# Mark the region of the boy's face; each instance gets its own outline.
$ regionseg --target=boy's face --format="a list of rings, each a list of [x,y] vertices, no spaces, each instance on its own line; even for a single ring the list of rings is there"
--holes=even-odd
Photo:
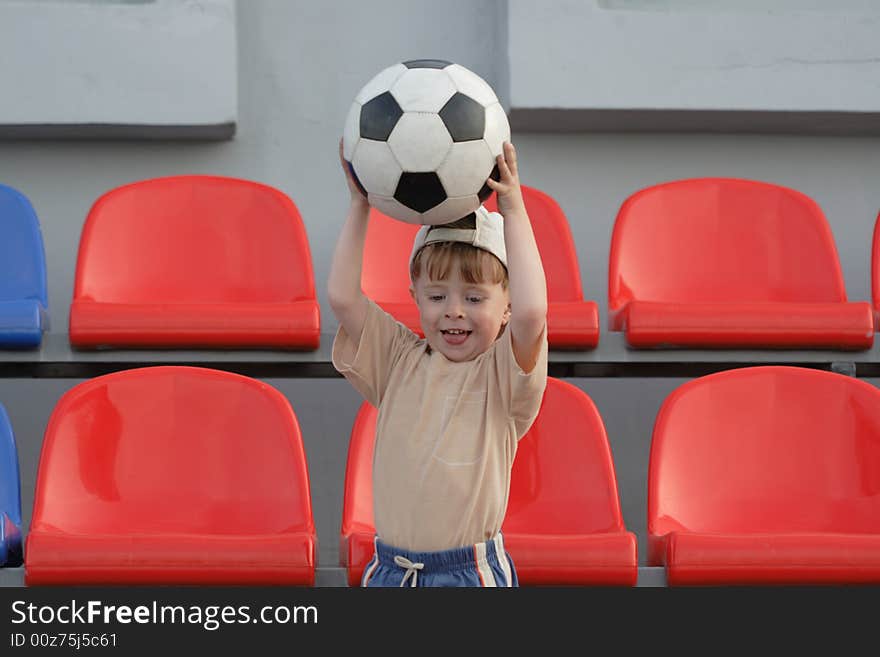
[[[410,290],[419,309],[421,326],[430,347],[452,361],[459,362],[471,360],[487,350],[497,338],[510,317],[509,292],[499,283],[469,283],[462,277],[458,267],[453,266],[446,280],[429,279],[424,269]],[[482,280],[488,280],[485,275]]]

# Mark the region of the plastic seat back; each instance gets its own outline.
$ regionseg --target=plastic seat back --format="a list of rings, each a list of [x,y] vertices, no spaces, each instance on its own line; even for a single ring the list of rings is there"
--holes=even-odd
[[[0,184],[0,346],[34,346],[40,343],[48,309],[47,277],[44,246],[37,215],[29,200],[22,194],[10,187]]]
[[[875,330],[880,330],[880,213],[878,213],[874,229],[872,244],[871,269],[872,297],[872,301]]]
[[[320,320],[307,235],[297,208],[288,196],[271,187],[245,180],[212,176],[179,176],[141,181],[111,190],[96,201],[88,215],[81,237],[70,317],[70,340],[76,347],[271,347],[313,349],[319,345]]]
[[[280,563],[262,563],[277,557],[259,545],[277,545],[294,535],[315,543],[307,465],[300,430],[292,407],[277,389],[254,379],[210,369],[170,366],[130,370],[94,378],[71,389],[59,400],[47,426],[39,466],[26,565],[45,568],[54,555],[32,549],[47,538],[59,537],[72,541],[64,559],[75,559],[76,537],[93,536],[98,543],[87,552],[100,552],[101,541],[136,536],[153,543],[155,550],[190,567],[195,572],[219,557],[210,550],[222,550],[226,560],[241,552],[245,569],[274,568]],[[206,554],[195,557],[184,549],[176,558],[178,539],[188,536],[200,537]],[[153,565],[151,553],[139,554],[141,568]],[[127,578],[126,568],[115,562],[121,581]]]
[[[310,250],[302,220],[293,202],[278,190],[250,181],[213,176],[179,176],[147,180],[122,186],[105,193],[93,205],[83,229],[77,265],[74,298],[121,303],[289,302],[314,298],[315,294]]]
[[[21,565],[22,558],[20,475],[17,450],[11,424],[5,408],[0,403],[0,566],[13,567]]]
[[[385,304],[396,304],[409,305],[417,315],[417,310],[409,291],[410,282],[409,267],[409,259],[416,234],[420,226],[393,219],[371,207],[364,250],[362,274],[362,289],[366,295],[384,307]]]
[[[506,534],[520,533],[553,535],[607,533],[625,530],[620,507],[614,466],[604,424],[592,400],[579,388],[558,379],[548,378],[546,391],[539,414],[529,431],[519,442],[513,468],[508,508],[502,530]]]
[[[351,431],[345,479],[341,535],[342,539],[340,553],[342,563],[346,564],[347,550],[341,548],[347,544],[348,537],[357,532],[361,532],[370,535],[370,540],[375,532],[374,524],[372,488],[372,469],[375,439],[375,428],[379,411],[366,400],[360,407]]]
[[[633,300],[671,303],[824,302],[847,302],[846,292],[832,233],[818,204],[804,194],[782,186],[747,180],[719,178],[705,178],[676,181],[652,186],[633,194],[622,204],[615,223],[610,250],[608,299],[612,329],[621,330],[625,324],[626,305]]]
[[[568,220],[558,203],[549,195],[533,187],[522,186],[523,198],[529,215],[545,274],[549,301],[554,302],[584,302],[578,259]],[[484,204],[489,211],[497,212],[497,197],[494,193]]]
[[[880,533],[880,501],[874,492],[880,487],[880,391],[864,381],[829,372],[790,367],[769,366],[738,369],[702,377],[680,386],[665,400],[655,421],[649,466],[648,501],[649,563],[660,563],[663,536],[673,531],[724,534],[790,533],[795,532]]]

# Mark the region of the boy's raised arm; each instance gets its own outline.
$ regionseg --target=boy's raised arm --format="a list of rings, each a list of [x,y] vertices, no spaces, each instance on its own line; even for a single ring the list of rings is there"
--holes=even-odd
[[[369,204],[357,188],[342,157],[342,142],[340,142],[340,159],[345,172],[351,199],[348,214],[335,248],[328,281],[328,298],[332,311],[351,339],[359,343],[367,312],[367,299],[361,288],[361,278],[364,246],[369,214]]]
[[[547,306],[546,279],[529,218],[524,205],[518,174],[515,148],[511,143],[505,142],[502,153],[497,160],[501,181],[488,180],[488,184],[498,195],[498,206],[504,220],[504,233],[508,264],[508,271],[511,308],[510,330],[514,355],[520,368],[526,372],[531,372],[537,362],[541,345],[541,337],[546,324]]]

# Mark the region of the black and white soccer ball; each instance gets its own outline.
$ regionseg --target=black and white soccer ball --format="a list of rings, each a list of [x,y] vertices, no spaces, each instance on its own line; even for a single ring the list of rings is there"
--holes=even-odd
[[[510,139],[509,123],[494,91],[483,79],[465,67],[445,61],[425,59],[398,63],[382,71],[366,84],[356,96],[346,119],[343,137],[343,155],[361,189],[371,204],[386,215],[408,223],[429,224],[449,223],[474,212],[492,191],[486,183],[490,176],[498,180],[496,157],[502,153],[503,142]]]

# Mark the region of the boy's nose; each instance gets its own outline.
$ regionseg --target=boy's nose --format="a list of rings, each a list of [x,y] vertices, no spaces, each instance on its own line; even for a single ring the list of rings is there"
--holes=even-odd
[[[445,315],[448,318],[460,318],[464,316],[463,310],[461,304],[455,302],[448,304]]]

